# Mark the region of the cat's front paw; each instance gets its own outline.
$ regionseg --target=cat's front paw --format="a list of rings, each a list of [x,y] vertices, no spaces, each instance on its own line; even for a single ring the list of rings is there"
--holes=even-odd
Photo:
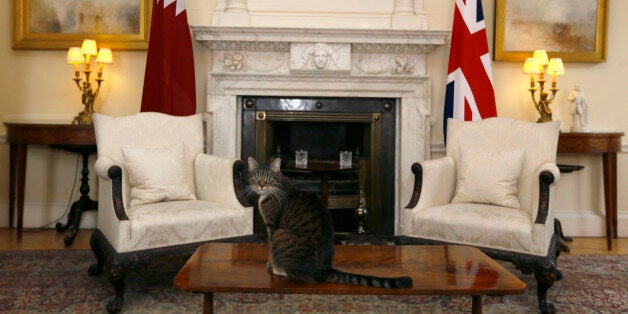
[[[269,260],[266,264],[266,266],[267,270],[271,272],[275,275],[283,276],[287,276],[287,274],[284,269],[280,268],[274,267],[272,262],[270,261]]]
[[[283,276],[287,276],[287,274],[284,269],[278,268],[277,269],[276,267],[272,269],[272,271],[274,275]]]

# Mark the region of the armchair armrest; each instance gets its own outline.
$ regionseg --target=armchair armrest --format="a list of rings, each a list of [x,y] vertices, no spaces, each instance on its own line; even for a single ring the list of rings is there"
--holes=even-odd
[[[195,182],[197,195],[197,199],[218,202],[236,207],[250,207],[242,191],[243,173],[245,166],[241,160],[226,158],[212,155],[200,154],[195,159],[194,163],[195,171]]]
[[[456,171],[455,162],[452,157],[446,156],[442,158],[431,160],[424,160],[413,164],[411,169],[415,175],[414,188],[411,199],[405,208],[411,209],[416,207],[423,208],[441,205],[449,203],[453,197],[455,191],[456,181]]]
[[[539,191],[538,208],[536,218],[534,224],[545,224],[550,213],[550,209],[549,205],[550,199],[550,187],[556,184],[560,178],[560,172],[556,164],[552,163],[543,163],[537,170],[539,181]]]
[[[112,159],[108,157],[103,156],[99,156],[96,161],[94,167],[94,169],[97,175],[104,179],[110,179],[108,173],[109,169],[113,166],[117,166],[118,164]]]
[[[102,179],[111,180],[112,190],[112,200],[114,211],[118,220],[129,220],[124,207],[123,194],[123,188],[122,184],[123,178],[123,173],[122,168],[111,159],[106,157],[99,157],[95,164],[95,171]]]

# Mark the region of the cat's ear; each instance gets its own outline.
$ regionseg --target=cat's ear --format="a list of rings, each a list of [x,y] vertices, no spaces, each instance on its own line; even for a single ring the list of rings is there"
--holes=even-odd
[[[253,171],[257,169],[258,165],[254,158],[250,157],[248,157],[248,169],[249,171]]]
[[[270,168],[273,171],[278,172],[280,171],[281,159],[279,158],[277,158],[271,163]]]

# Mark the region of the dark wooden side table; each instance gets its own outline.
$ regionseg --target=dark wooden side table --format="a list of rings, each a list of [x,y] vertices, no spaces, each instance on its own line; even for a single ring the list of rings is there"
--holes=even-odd
[[[612,250],[612,238],[617,238],[617,152],[621,152],[621,137],[625,134],[622,132],[591,132],[583,133],[561,132],[559,137],[558,146],[558,153],[598,153],[602,154],[605,209],[607,249]]]
[[[330,210],[336,233],[354,232],[361,235],[365,235],[364,222],[368,212],[364,208],[359,216],[357,213],[361,193],[360,170],[361,166],[359,162],[352,162],[351,167],[341,168],[338,161],[328,160],[309,160],[306,167],[295,167],[294,161],[289,161],[281,170],[284,176],[288,177],[302,190],[313,192],[319,192],[320,199],[325,206]],[[367,197],[363,194],[363,200]]]
[[[360,167],[358,163],[353,163],[351,167],[345,168],[340,168],[339,163],[334,161],[324,161],[312,160],[308,162],[307,167],[301,168],[295,166],[294,162],[289,162],[282,170],[283,174],[289,176],[309,174],[320,179],[321,180],[320,187],[320,197],[322,202],[327,206],[329,205],[329,181],[333,175],[343,174],[344,173],[353,173],[355,176],[356,186],[358,182],[358,172]],[[356,188],[356,194],[359,194],[359,188]]]
[[[66,226],[57,223],[56,228],[58,232],[64,232],[72,227],[70,234],[64,240],[65,246],[70,246],[73,242],[79,227],[80,219],[83,211],[97,210],[97,202],[90,199],[88,195],[90,188],[88,182],[88,155],[96,152],[95,132],[92,125],[50,124],[42,123],[4,122],[7,129],[7,141],[10,145],[9,219],[9,227],[12,229],[16,206],[17,208],[17,239],[21,242],[23,225],[27,150],[27,145],[48,145],[52,147],[82,154],[82,164],[80,194],[80,198],[72,204]]]

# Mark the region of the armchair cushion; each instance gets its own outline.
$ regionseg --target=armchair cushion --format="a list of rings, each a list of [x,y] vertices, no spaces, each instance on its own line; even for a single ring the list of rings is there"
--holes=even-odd
[[[427,239],[510,251],[527,253],[540,251],[547,254],[544,243],[540,243],[539,247],[533,249],[533,228],[530,215],[522,210],[485,204],[467,203],[451,203],[451,204],[414,210],[411,215],[412,223],[412,229],[406,234]],[[536,232],[543,234],[545,230],[534,230]]]
[[[197,200],[177,201],[138,205],[127,209],[130,224],[128,237],[119,243],[120,247],[116,248],[120,252],[131,251],[170,246],[251,234],[252,224],[252,209],[241,207],[236,208],[221,203]]]
[[[521,208],[517,197],[517,189],[518,179],[521,172],[523,157],[523,150],[518,150],[494,152],[479,152],[460,148],[458,179],[456,187],[456,193],[452,203],[481,203],[513,208]]]
[[[186,165],[184,145],[180,144],[164,148],[122,148],[122,153],[129,176],[131,187],[131,197],[130,204],[131,206],[158,202],[162,201],[185,200],[194,200],[196,198],[193,188],[189,183],[193,180],[188,179],[194,175]]]

